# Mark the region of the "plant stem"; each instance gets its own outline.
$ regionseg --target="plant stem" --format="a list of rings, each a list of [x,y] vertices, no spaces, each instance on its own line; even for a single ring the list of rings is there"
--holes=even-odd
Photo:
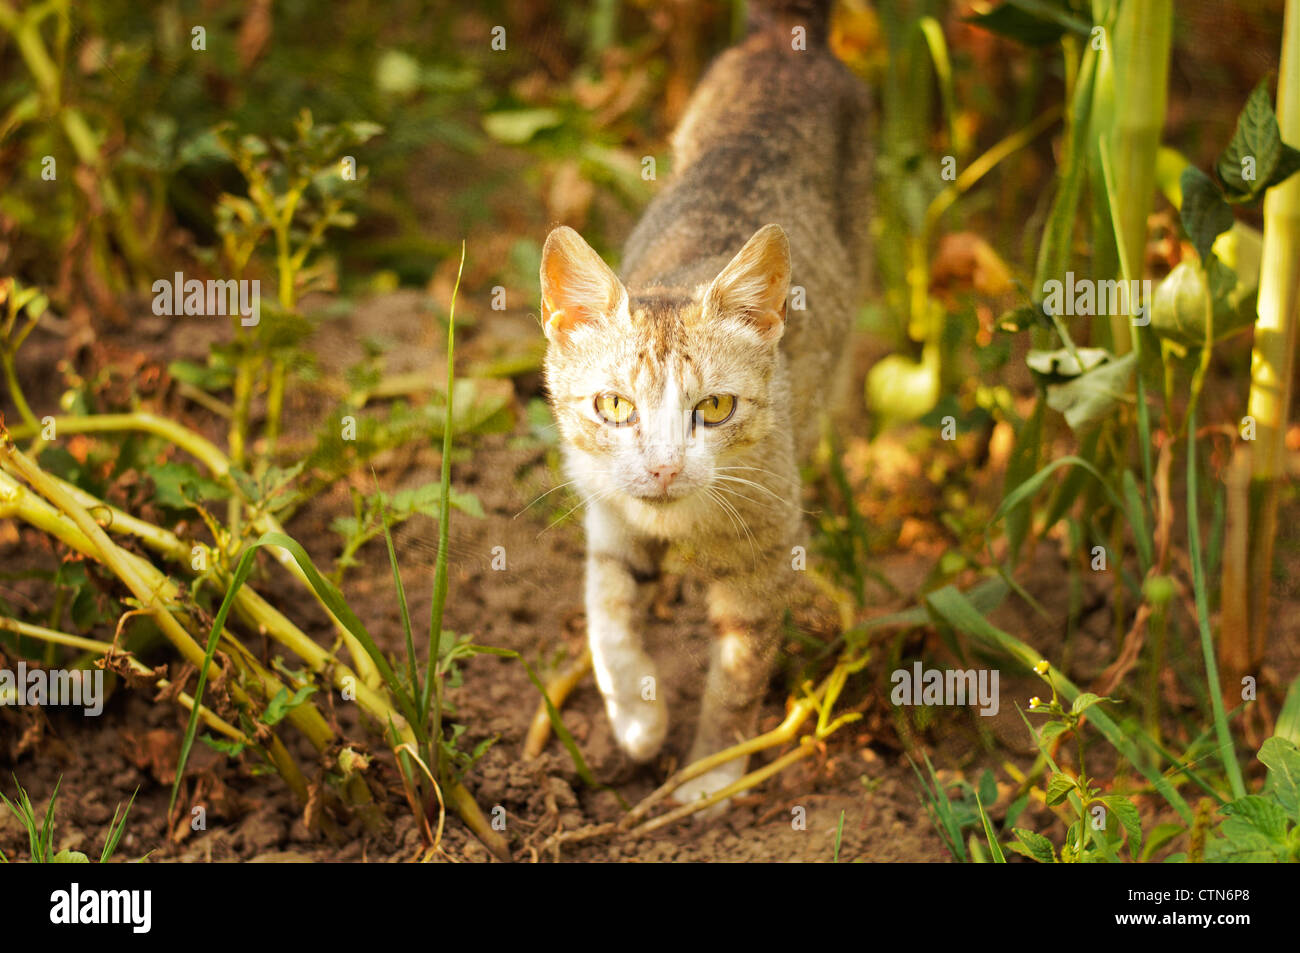
[[[1165,117],[1172,27],[1172,0],[1125,0],[1120,6],[1113,39],[1116,96],[1111,145],[1116,173],[1114,206],[1120,215],[1115,228],[1123,238],[1123,249],[1127,274],[1138,279],[1143,273],[1148,217],[1155,189],[1156,161]],[[1110,315],[1113,350],[1120,355],[1130,347],[1129,315]]]
[[[440,779],[445,779],[442,749],[442,680],[438,668],[443,618],[448,588],[447,565],[449,538],[451,453],[453,429],[455,307],[465,258],[465,243],[462,242],[460,265],[449,308],[447,351],[446,418],[440,467],[440,497],[439,536],[435,570],[426,676],[420,708],[422,717],[429,715],[431,694],[433,702],[432,756],[434,773]]]
[[[166,418],[143,412],[127,414],[117,414],[55,417],[55,432],[72,433],[115,432],[136,430],[150,433],[178,446],[197,459],[239,499],[244,499],[240,487],[230,476],[231,462],[214,444],[189,429]],[[355,670],[366,685],[375,688],[381,681],[372,661],[365,650],[325,606],[321,604],[348,647]],[[301,569],[289,554],[273,548],[272,556],[317,598]],[[263,513],[252,524],[259,533],[284,531],[276,517]],[[23,424],[10,430],[14,440],[36,435],[35,431]]]
[[[1257,424],[1257,439],[1251,453],[1251,482],[1248,527],[1250,545],[1245,578],[1251,580],[1248,592],[1249,662],[1253,667],[1263,660],[1267,643],[1269,599],[1273,572],[1273,551],[1277,517],[1279,483],[1287,474],[1285,435],[1293,393],[1300,301],[1300,176],[1294,176],[1267,191],[1264,204],[1264,229],[1248,411]],[[1283,26],[1283,41],[1277,93],[1277,117],[1282,140],[1292,146],[1300,145],[1300,0],[1287,0]],[[1238,679],[1245,672],[1233,672]]]
[[[54,645],[62,645],[106,656],[118,649],[114,644],[61,632],[0,615],[0,629],[9,631]],[[236,741],[249,745],[256,743],[234,726],[225,721],[205,706],[200,706],[200,717],[210,727]],[[132,656],[125,657],[133,671],[143,675],[152,675],[152,670]],[[192,695],[182,692],[176,696],[178,703],[188,710],[193,710],[195,704]],[[170,687],[171,683],[167,678],[159,678],[154,685],[161,690]]]
[[[146,561],[117,547],[84,508],[66,491],[9,443],[0,440],[0,462],[17,473],[59,510],[49,512],[57,518],[42,527],[72,545],[79,541],[85,548],[79,550],[98,560],[114,573],[151,614],[166,637],[185,658],[197,667],[204,663],[204,650],[180,623],[168,603],[176,603],[178,594],[173,583]],[[277,736],[272,733],[266,751],[280,774],[304,803],[307,797],[307,784],[301,772]],[[1,499],[5,504],[24,494],[17,483],[7,479],[0,482],[0,490],[6,491]],[[251,670],[272,694],[281,686],[276,678],[263,670]],[[253,708],[253,701],[239,684],[230,684],[231,695],[239,702]],[[238,667],[247,669],[248,656],[231,658]],[[308,706],[297,706],[290,716],[305,710]],[[229,644],[242,648],[234,639]],[[69,528],[80,532],[70,534]]]
[[[1208,599],[1201,554],[1198,513],[1195,421],[1196,409],[1194,404],[1188,413],[1187,514],[1189,546],[1198,623],[1219,752],[1235,798],[1245,797],[1246,792],[1226,716],[1210,629]]]

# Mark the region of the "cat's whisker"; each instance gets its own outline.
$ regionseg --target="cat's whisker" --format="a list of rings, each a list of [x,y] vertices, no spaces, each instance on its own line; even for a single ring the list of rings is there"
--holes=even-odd
[[[797,482],[780,476],[772,471],[753,467],[715,467],[714,472],[719,478],[747,484],[762,490],[784,503],[786,499],[768,487],[749,479],[737,476],[726,471],[739,469],[744,470],[750,470],[767,474],[776,478],[780,484],[788,484],[792,489],[798,486]]]
[[[748,539],[751,547],[751,554],[756,562],[758,558],[756,541],[742,514],[728,501],[719,492],[721,488],[713,487],[706,487],[705,491],[708,497],[718,503],[732,521],[733,526],[737,527],[737,536],[743,532]]]
[[[718,473],[717,470],[727,468],[715,468],[715,476],[720,480],[744,484],[753,486],[766,492],[782,505],[786,505],[789,501],[785,498],[758,483],[740,478],[731,475]],[[814,511],[808,510],[800,507],[800,513],[806,516],[816,515]],[[755,505],[759,505],[758,501],[752,501]],[[767,504],[772,507],[775,508],[775,504]],[[742,498],[749,499],[747,496]]]
[[[719,481],[752,487],[765,493],[783,506],[787,504],[787,500],[761,484],[753,481],[726,474],[715,473],[715,476]],[[764,505],[770,506],[773,504],[768,504],[764,501]],[[751,501],[757,505],[759,501]]]
[[[762,510],[773,510],[778,508],[774,505],[765,500],[756,499],[738,491],[725,486],[715,485],[712,487],[716,492],[723,493],[729,496],[743,501],[751,507]]]
[[[571,514],[583,507],[602,501],[618,492],[617,488],[610,488],[597,491],[585,497],[539,532],[535,538],[540,538],[540,536],[568,518]]]
[[[533,506],[551,494],[577,483],[578,479],[573,479],[557,485],[539,495],[514,515],[511,519],[516,519]]]

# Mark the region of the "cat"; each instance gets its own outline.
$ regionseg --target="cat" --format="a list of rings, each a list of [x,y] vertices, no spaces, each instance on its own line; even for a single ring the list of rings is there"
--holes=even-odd
[[[848,379],[848,337],[868,273],[870,161],[868,89],[829,51],[830,0],[751,3],[751,32],[741,44],[722,53],[700,82],[672,139],[675,177],[651,203],[625,244],[621,279],[574,230],[557,226],[545,241],[540,272],[545,382],[561,438],[566,471],[585,501],[587,626],[595,676],[617,744],[635,761],[652,760],[664,742],[669,720],[653,663],[641,645],[637,619],[667,554],[707,582],[708,613],[715,631],[691,762],[751,736],[779,648],[784,598],[794,584],[803,533],[799,468],[818,444],[822,414],[844,400]],[[736,759],[680,787],[674,796],[684,802],[718,792],[745,773],[746,759]]]

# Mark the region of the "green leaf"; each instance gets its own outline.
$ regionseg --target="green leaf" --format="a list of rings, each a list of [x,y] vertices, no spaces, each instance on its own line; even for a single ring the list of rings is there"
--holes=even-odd
[[[1266,837],[1281,844],[1285,844],[1287,829],[1287,813],[1278,803],[1257,795],[1249,795],[1224,805],[1220,810],[1227,817],[1237,817]]]
[[[1189,259],[1179,263],[1156,287],[1151,308],[1151,329],[1162,338],[1173,341],[1185,348],[1204,347],[1206,340],[1206,323],[1210,313],[1210,293],[1203,270]]]
[[[1050,318],[1044,311],[1041,304],[1028,304],[1004,313],[996,323],[997,329],[1004,332],[1015,333],[1034,327],[1039,327],[1050,330],[1054,327]]]
[[[1267,786],[1283,810],[1296,822],[1300,824],[1300,750],[1294,743],[1275,735],[1265,741],[1258,752],[1258,760],[1268,768]]]
[[[1051,777],[1048,783],[1046,791],[1046,798],[1049,805],[1061,804],[1077,787],[1075,780],[1067,775],[1058,772]]]
[[[1075,699],[1071,707],[1071,714],[1076,715],[1081,714],[1094,705],[1102,701],[1112,701],[1113,699],[1101,697],[1089,692],[1082,692]]]
[[[532,139],[537,133],[561,125],[564,116],[557,110],[548,108],[523,109],[499,111],[485,115],[482,121],[484,130],[493,138],[500,142],[510,145],[521,145]]]
[[[1057,720],[1046,722],[1039,730],[1039,739],[1041,744],[1045,746],[1049,744],[1060,735],[1068,730],[1069,726],[1065,722]]]
[[[1056,863],[1055,849],[1049,839],[1042,835],[1025,829],[1013,828],[1012,832],[1018,840],[1019,844],[1009,844],[1009,848],[1040,863]]]
[[[1205,859],[1210,862],[1227,863],[1264,863],[1277,862],[1279,858],[1278,845],[1246,822],[1239,819],[1229,819],[1219,828],[1223,836],[1210,839],[1206,844]]]
[[[1193,166],[1189,166],[1183,171],[1180,181],[1183,197],[1180,213],[1184,229],[1204,263],[1209,261],[1212,253],[1212,247],[1217,236],[1232,227],[1234,219],[1232,211],[1217,186],[1209,176]]]
[[[1130,851],[1133,857],[1138,857],[1142,839],[1141,820],[1137,807],[1126,797],[1119,795],[1109,795],[1100,799],[1114,814],[1119,821],[1127,835]]]
[[[1072,351],[1066,347],[1051,351],[1039,350],[1030,350],[1026,357],[1026,364],[1033,373],[1047,384],[1069,381],[1112,360],[1113,356],[1109,351],[1099,348],[1079,348]]]
[[[985,13],[979,13],[963,18],[966,22],[1014,40],[1026,46],[1037,47],[1047,46],[1057,41],[1071,29],[1070,24],[1063,19],[1047,15],[1050,11],[1041,9],[1036,12],[1010,0]],[[1062,13],[1066,10],[1063,3],[1039,3],[1039,7],[1059,7]],[[1081,24],[1085,28],[1081,31],[1087,34],[1086,25]]]
[[[1265,78],[1253,91],[1239,116],[1232,140],[1216,164],[1216,170],[1231,201],[1245,203],[1256,201],[1265,190],[1281,182],[1300,169],[1300,152],[1282,142],[1279,127],[1268,92],[1269,78]]]
[[[207,747],[231,757],[237,757],[246,747],[245,743],[224,738],[220,738],[204,732],[199,738]]]
[[[978,791],[975,795],[977,811],[983,827],[992,858],[994,863],[1006,863],[1005,855],[996,837],[992,824]]]
[[[1216,242],[1208,273],[1211,297],[1214,311],[1213,324],[1214,339],[1216,343],[1253,326],[1258,316],[1257,309],[1259,266],[1259,253],[1263,248],[1257,232],[1252,236],[1248,227],[1235,222],[1233,228],[1221,235]],[[1246,246],[1255,241],[1252,258],[1252,250]]]
[[[1141,852],[1140,862],[1148,862],[1158,850],[1166,845],[1185,830],[1181,825],[1168,823],[1158,825],[1151,831]]]
[[[1077,433],[1085,432],[1111,417],[1116,406],[1127,399],[1127,384],[1136,364],[1136,351],[1094,367],[1067,383],[1047,386],[1046,401],[1049,407],[1063,414],[1068,425]]]
[[[169,375],[174,379],[208,392],[219,391],[232,386],[234,375],[233,369],[228,366],[219,366],[215,367],[202,365],[191,362],[178,360],[169,363],[167,370]]]
[[[1132,530],[1143,575],[1150,567],[1154,558],[1153,549],[1153,541],[1147,530],[1146,510],[1138,489],[1137,479],[1132,470],[1125,468],[1122,478],[1122,487],[1125,504],[1125,512]]]
[[[49,862],[58,864],[67,863],[90,863],[88,856],[84,852],[65,849],[60,851],[51,858]]]
[[[291,696],[286,688],[281,688],[271,700],[260,717],[262,722],[270,726],[276,725],[293,710],[301,705],[309,696],[317,691],[316,685],[305,685]]]
[[[996,777],[991,769],[986,768],[983,772],[980,779],[978,789],[979,798],[982,803],[993,804],[997,801],[998,795]]]
[[[230,495],[229,490],[223,485],[202,475],[195,467],[185,463],[171,462],[149,467],[146,472],[155,485],[154,502],[161,506],[179,510],[188,509],[196,502],[227,499]]]

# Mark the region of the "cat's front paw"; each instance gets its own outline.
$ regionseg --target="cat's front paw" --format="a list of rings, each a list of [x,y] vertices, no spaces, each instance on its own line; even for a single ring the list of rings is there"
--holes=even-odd
[[[629,757],[638,762],[647,762],[659,752],[667,735],[667,713],[665,704],[656,700],[644,700],[638,696],[626,702],[607,699],[606,708],[615,738],[619,746]]]
[[[701,799],[706,798],[732,784],[745,774],[745,758],[740,758],[727,763],[683,784],[671,796],[681,804],[689,804]],[[702,821],[710,820],[725,813],[729,805],[729,799],[725,799],[698,812],[693,817]]]

